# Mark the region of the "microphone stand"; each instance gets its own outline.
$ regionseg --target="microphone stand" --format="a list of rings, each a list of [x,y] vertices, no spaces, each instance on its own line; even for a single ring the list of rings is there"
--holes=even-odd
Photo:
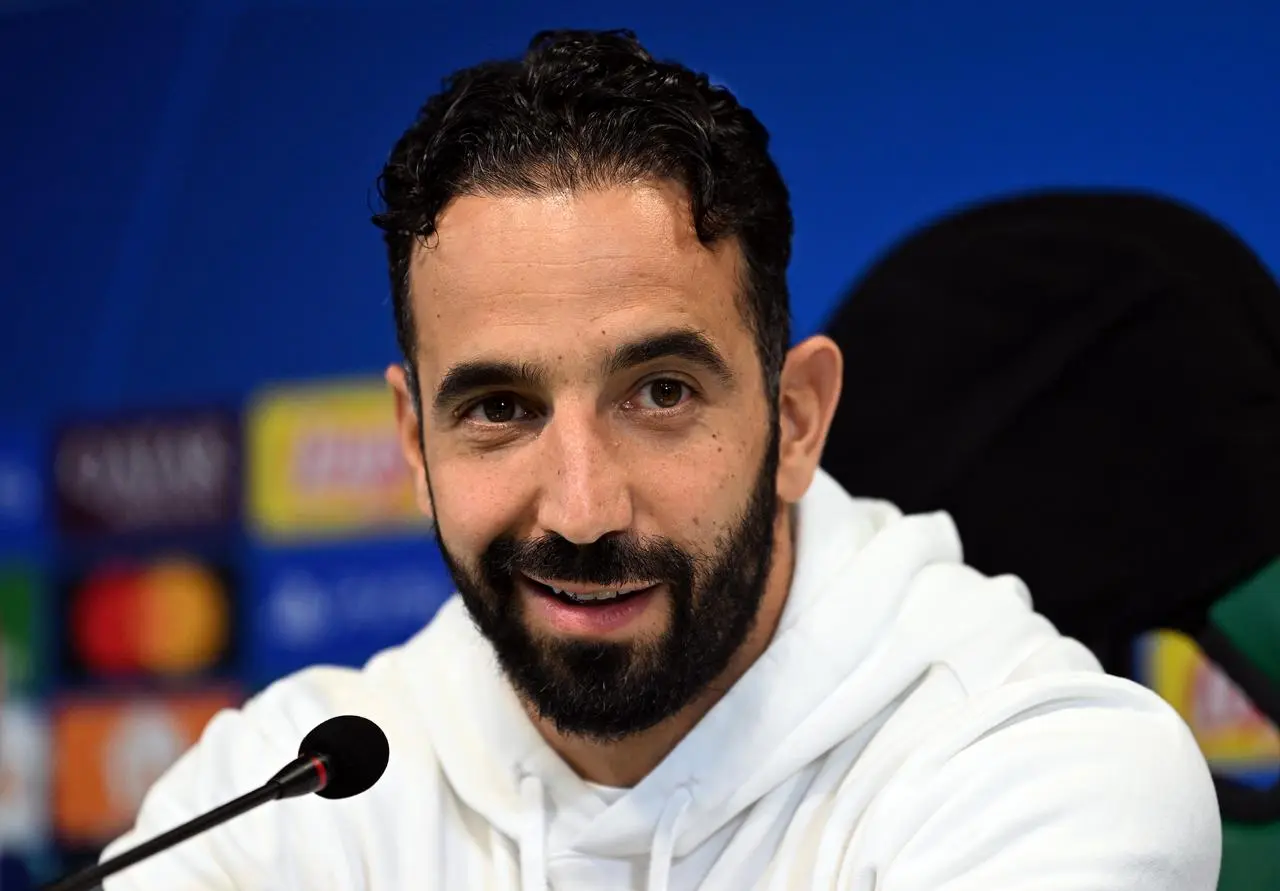
[[[327,783],[327,758],[305,756],[299,758],[261,787],[191,820],[109,860],[88,867],[56,882],[43,886],[39,891],[92,891],[100,886],[102,880],[141,861],[271,801],[315,791]]]

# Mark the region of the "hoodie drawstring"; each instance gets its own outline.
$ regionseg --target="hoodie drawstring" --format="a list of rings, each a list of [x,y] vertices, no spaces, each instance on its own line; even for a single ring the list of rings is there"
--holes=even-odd
[[[543,787],[539,777],[527,775],[521,779],[519,787],[522,807],[518,844],[521,878],[521,891],[548,891],[546,869],[545,840],[546,832]]]
[[[537,776],[527,775],[521,779],[519,786],[521,801],[520,834],[518,840],[521,880],[521,891],[548,891],[545,846],[545,808],[543,784]],[[682,787],[675,791],[660,813],[652,844],[646,891],[669,891],[669,880],[682,821],[692,802],[692,796],[688,790]]]
[[[675,844],[681,828],[680,824],[693,800],[688,790],[682,787],[677,789],[662,810],[656,828],[651,851],[646,891],[668,891],[670,874],[675,856]]]

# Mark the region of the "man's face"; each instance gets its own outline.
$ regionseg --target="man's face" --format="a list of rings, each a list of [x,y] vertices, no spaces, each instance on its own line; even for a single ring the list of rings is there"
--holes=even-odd
[[[463,197],[448,207],[429,246],[418,249],[410,277],[417,327],[426,507],[460,594],[520,694],[563,732],[604,739],[638,733],[680,710],[722,672],[747,636],[764,592],[775,536],[778,442],[753,338],[740,312],[741,257],[733,242],[707,248],[694,236],[684,195],[677,188],[651,184],[569,194]]]

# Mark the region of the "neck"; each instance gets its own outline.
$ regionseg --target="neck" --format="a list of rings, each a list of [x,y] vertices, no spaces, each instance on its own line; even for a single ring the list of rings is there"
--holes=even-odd
[[[786,602],[794,567],[791,511],[782,510],[775,525],[775,549],[764,595],[752,630],[727,667],[697,698],[678,713],[652,728],[621,740],[601,743],[559,733],[551,723],[532,715],[538,730],[551,747],[586,781],[617,787],[633,787],[661,763],[666,757],[765,651],[773,637]]]

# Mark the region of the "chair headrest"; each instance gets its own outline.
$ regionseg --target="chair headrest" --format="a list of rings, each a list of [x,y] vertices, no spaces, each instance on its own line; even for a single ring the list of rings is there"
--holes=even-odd
[[[1057,191],[1012,197],[959,211],[905,238],[854,285],[826,329],[845,351],[844,393],[822,464],[852,493],[893,500],[906,511],[950,510],[958,523],[968,562],[986,573],[1017,573],[1028,583],[1037,607],[1065,632],[1090,644],[1103,634],[1123,637],[1159,625],[1197,631],[1211,601],[1280,554],[1280,288],[1257,256],[1226,227],[1184,204],[1142,193]]]

